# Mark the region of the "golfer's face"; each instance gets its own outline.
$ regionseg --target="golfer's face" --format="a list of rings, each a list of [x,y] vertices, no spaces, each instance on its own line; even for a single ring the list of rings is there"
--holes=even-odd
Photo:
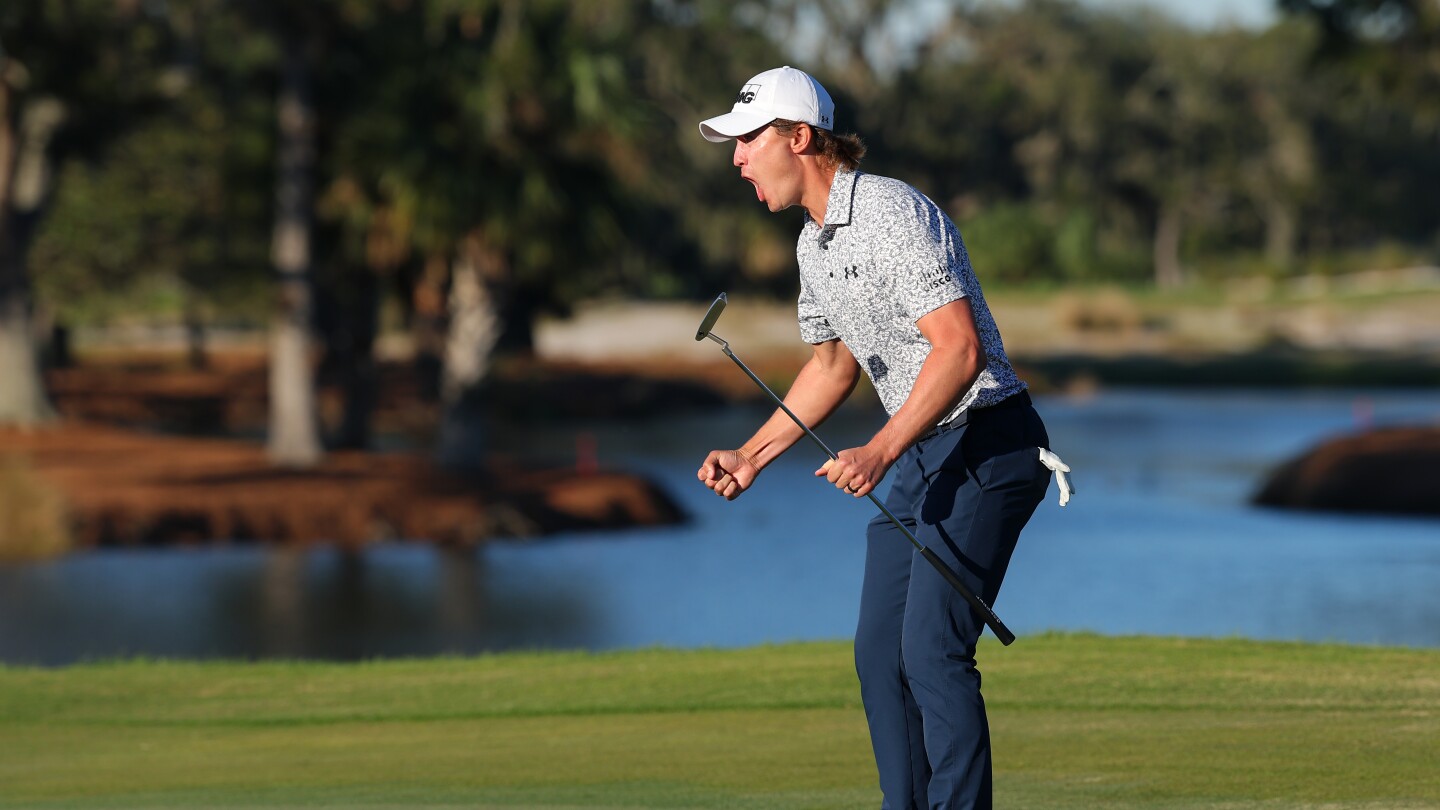
[[[774,128],[768,125],[759,129],[736,138],[733,162],[740,170],[741,176],[754,186],[759,201],[765,203],[772,212],[781,210],[797,203],[799,198],[793,198],[795,169],[795,156],[790,147],[790,139]]]

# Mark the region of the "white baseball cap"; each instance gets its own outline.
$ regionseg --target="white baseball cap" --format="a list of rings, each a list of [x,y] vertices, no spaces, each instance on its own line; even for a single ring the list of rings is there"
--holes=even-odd
[[[830,96],[820,84],[805,72],[788,66],[764,71],[748,80],[737,95],[731,112],[700,122],[699,128],[703,137],[712,142],[722,142],[756,130],[776,119],[799,121],[826,130],[833,130],[834,106]]]

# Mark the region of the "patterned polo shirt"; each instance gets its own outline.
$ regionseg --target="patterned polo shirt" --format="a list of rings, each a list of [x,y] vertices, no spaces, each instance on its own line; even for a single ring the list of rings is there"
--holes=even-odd
[[[807,214],[797,245],[800,285],[798,312],[801,337],[811,345],[840,338],[870,378],[887,412],[893,416],[907,398],[932,347],[915,324],[923,316],[953,301],[967,298],[988,364],[954,410],[939,421],[945,424],[967,409],[987,407],[1025,389],[1012,368],[956,226],[936,204],[905,182],[881,176],[841,170],[836,173],[829,195],[823,228]]]

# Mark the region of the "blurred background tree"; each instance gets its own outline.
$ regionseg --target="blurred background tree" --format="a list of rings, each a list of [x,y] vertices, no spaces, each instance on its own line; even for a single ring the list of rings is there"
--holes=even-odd
[[[34,357],[32,305],[47,319],[81,327],[132,321],[188,324],[194,362],[202,363],[208,326],[290,324],[295,340],[273,347],[274,391],[298,392],[297,416],[271,418],[302,426],[295,463],[315,458],[320,446],[366,446],[377,393],[376,342],[383,329],[406,329],[426,394],[456,415],[473,405],[495,356],[529,353],[536,319],[597,298],[702,299],[718,288],[790,297],[797,215],[769,216],[737,179],[729,149],[699,139],[695,122],[726,109],[740,81],[785,62],[812,69],[835,95],[841,128],[861,132],[871,148],[865,168],[909,180],[939,202],[960,223],[981,276],[998,285],[1116,284],[1182,290],[1194,285],[1435,262],[1440,249],[1432,200],[1440,179],[1440,11],[1426,0],[1276,0],[1285,14],[1267,29],[1190,29],[1156,14],[1117,13],[1067,0],[1017,2],[622,0],[317,0],[301,9],[272,0],[13,0],[0,10],[0,361],[4,362],[0,421],[32,421],[47,412]],[[344,391],[344,413],[320,435],[311,390],[317,373]],[[306,98],[307,126],[293,132],[281,126],[283,98]]]
[[[29,254],[54,199],[56,164],[68,157],[97,159],[107,147],[164,103],[165,85],[155,55],[167,47],[169,27],[137,4],[99,1],[15,0],[0,8],[0,367],[6,382],[0,389],[0,423],[31,424],[50,418],[51,410],[37,366],[37,331],[33,295],[35,273]],[[141,272],[127,265],[122,273]]]
[[[1339,252],[1359,246],[1393,242],[1418,251],[1433,264],[1439,237],[1434,193],[1420,190],[1440,187],[1440,4],[1425,0],[1279,0],[1279,7],[1319,29],[1304,52],[1309,81],[1326,89],[1323,111],[1309,122],[1320,151],[1318,164],[1326,168],[1315,185],[1326,192],[1321,228],[1311,237],[1317,253]]]

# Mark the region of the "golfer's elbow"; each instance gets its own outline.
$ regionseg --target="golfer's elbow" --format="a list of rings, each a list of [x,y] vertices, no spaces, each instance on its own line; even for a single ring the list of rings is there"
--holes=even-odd
[[[849,350],[838,339],[814,345],[814,353],[810,361],[812,366],[825,377],[842,383],[847,382],[853,383],[858,380],[861,368]]]
[[[838,389],[842,390],[847,397],[854,389],[858,383],[861,373],[860,364],[847,352],[842,353],[842,357],[837,359],[830,370],[828,375]]]
[[[988,362],[983,348],[978,341],[962,340],[949,345],[937,345],[932,350],[932,354],[939,352],[944,356],[952,373],[959,378],[975,379],[987,368]]]
[[[980,343],[972,342],[967,345],[964,351],[965,356],[963,361],[965,368],[971,371],[973,377],[977,377],[988,368],[988,359]]]

